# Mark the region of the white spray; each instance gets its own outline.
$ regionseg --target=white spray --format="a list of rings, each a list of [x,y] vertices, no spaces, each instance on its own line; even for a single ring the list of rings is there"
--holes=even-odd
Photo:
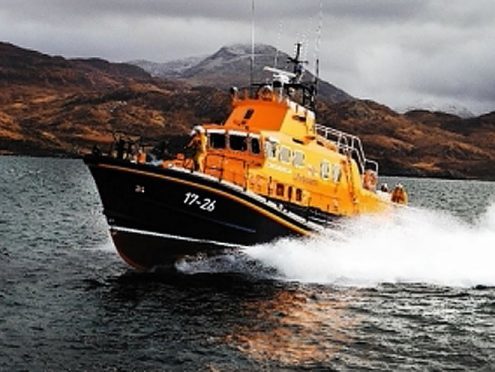
[[[364,217],[349,221],[337,232],[329,231],[319,237],[308,240],[296,239],[284,239],[272,244],[260,245],[248,248],[246,252],[249,256],[275,269],[287,279],[305,282],[324,283],[343,285],[375,285],[381,283],[416,282],[455,286],[495,285],[495,204],[492,204],[484,215],[474,224],[470,224],[443,212],[413,209],[403,210],[393,215],[386,216]]]

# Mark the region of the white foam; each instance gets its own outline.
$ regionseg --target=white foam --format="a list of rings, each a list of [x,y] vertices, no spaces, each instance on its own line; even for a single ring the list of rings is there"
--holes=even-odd
[[[116,251],[115,247],[111,240],[109,239],[103,243],[100,244],[94,248],[90,248],[93,249],[95,249],[107,252],[110,252],[115,253]]]
[[[336,234],[330,230],[320,237],[311,240],[291,239],[284,239],[272,244],[259,245],[246,249],[246,254],[268,266],[273,267],[287,279],[305,282],[328,283],[343,285],[375,285],[380,283],[417,282],[454,286],[495,285],[495,202],[475,224],[470,224],[444,212],[413,209],[401,210],[395,214],[386,216],[364,217],[349,221],[343,225],[343,229]]]

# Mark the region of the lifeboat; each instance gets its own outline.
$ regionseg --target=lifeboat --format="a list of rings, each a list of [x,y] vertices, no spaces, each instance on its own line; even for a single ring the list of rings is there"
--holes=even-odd
[[[121,140],[114,149],[104,156],[99,150],[84,158],[96,183],[115,247],[123,259],[136,269],[146,270],[159,266],[169,266],[182,257],[199,253],[212,254],[275,240],[287,236],[303,237],[313,235],[345,218],[367,213],[379,213],[408,202],[403,186],[391,193],[376,190],[379,171],[378,163],[367,158],[358,137],[316,122],[315,115],[316,82],[302,82],[302,64],[298,47],[295,57],[289,60],[294,64],[292,72],[270,68],[264,68],[274,74],[271,84],[254,84],[245,90],[232,89],[232,111],[223,124],[205,124],[194,127],[188,147],[193,155],[178,154],[175,159],[148,162],[140,149],[135,157],[124,150],[128,148]]]

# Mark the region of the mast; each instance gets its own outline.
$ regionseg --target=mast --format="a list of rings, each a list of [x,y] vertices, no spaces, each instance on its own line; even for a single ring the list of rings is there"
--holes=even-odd
[[[300,83],[302,76],[304,72],[304,68],[303,64],[308,62],[307,61],[303,61],[300,59],[301,55],[301,51],[302,43],[297,41],[296,45],[295,56],[293,57],[288,56],[288,61],[293,64],[293,72],[295,76],[293,80],[294,83]]]

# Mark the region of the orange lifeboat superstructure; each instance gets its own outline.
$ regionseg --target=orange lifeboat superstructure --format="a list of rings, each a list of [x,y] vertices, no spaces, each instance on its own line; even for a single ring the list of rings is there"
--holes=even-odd
[[[289,208],[301,211],[308,208],[335,216],[350,216],[362,213],[379,212],[388,208],[393,204],[389,194],[377,191],[378,164],[366,158],[359,137],[316,123],[314,110],[294,101],[284,94],[282,88],[275,92],[272,86],[262,86],[254,96],[250,97],[246,91],[244,95],[233,94],[233,110],[224,124],[205,124],[201,127],[203,140],[206,144],[206,152],[202,157],[201,172],[242,187],[246,190],[280,203]],[[192,167],[192,162],[184,161],[163,162],[165,167],[176,166]]]

